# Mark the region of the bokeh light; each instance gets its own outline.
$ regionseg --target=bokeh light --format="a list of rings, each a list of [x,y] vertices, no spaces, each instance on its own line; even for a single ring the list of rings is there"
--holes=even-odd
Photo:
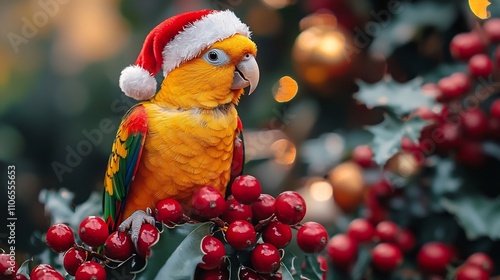
[[[333,194],[332,186],[326,181],[315,181],[309,186],[309,190],[312,197],[314,199],[318,201],[326,201],[331,199]]]
[[[292,78],[288,76],[281,77],[277,84],[273,87],[273,95],[276,101],[281,103],[282,102],[287,102],[293,99],[296,95],[298,91],[298,85],[296,81]]]

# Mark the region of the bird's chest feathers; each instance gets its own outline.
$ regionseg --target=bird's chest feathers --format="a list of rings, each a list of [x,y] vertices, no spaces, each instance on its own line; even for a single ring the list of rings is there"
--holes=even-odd
[[[181,111],[149,106],[148,111],[148,132],[146,138],[144,160],[145,167],[150,170],[161,170],[162,175],[154,174],[161,180],[176,180],[176,184],[225,184],[228,178],[231,164],[237,119],[237,113],[234,107],[212,110],[197,110]]]

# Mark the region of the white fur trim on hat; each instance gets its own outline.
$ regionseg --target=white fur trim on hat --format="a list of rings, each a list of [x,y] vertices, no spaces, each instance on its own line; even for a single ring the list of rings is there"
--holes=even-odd
[[[245,36],[250,37],[251,33],[248,26],[241,22],[232,11],[226,10],[224,11],[217,11],[203,17],[199,20],[185,27],[183,31],[176,35],[164,48],[163,53],[163,63],[162,67],[164,76],[182,63],[191,59],[199,55],[201,51],[218,41],[228,38],[236,34],[240,34]]]
[[[119,85],[122,91],[128,96],[137,100],[145,100],[149,99],[155,95],[157,83],[155,77],[151,75],[148,71],[139,66],[135,65],[131,65],[122,70],[119,80]]]

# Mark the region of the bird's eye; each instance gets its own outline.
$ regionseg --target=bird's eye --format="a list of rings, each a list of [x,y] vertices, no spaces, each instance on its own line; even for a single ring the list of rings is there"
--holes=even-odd
[[[227,54],[223,51],[219,49],[210,49],[203,55],[203,59],[209,63],[213,65],[218,66],[226,64],[230,60]]]

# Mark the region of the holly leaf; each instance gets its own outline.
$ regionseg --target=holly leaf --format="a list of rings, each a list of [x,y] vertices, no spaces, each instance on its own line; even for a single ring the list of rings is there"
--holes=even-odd
[[[358,253],[357,259],[352,270],[351,275],[352,279],[355,280],[360,280],[365,274],[371,263],[371,253],[370,255],[371,248],[366,246],[360,246]]]
[[[177,226],[172,229],[168,228],[164,228],[160,235],[159,241],[151,247],[151,254],[144,269],[138,273],[136,279],[143,279],[147,280],[154,279],[183,279],[190,280],[194,279],[194,272],[198,263],[202,261],[203,253],[200,248],[200,244],[203,237],[210,234],[210,229],[214,224],[210,222],[195,224],[185,224]]]
[[[354,98],[365,105],[369,108],[382,107],[399,116],[403,116],[408,114],[421,107],[433,108],[436,104],[434,98],[426,94],[420,89],[423,82],[422,78],[416,78],[406,83],[401,83],[395,82],[391,77],[387,77],[380,82],[373,84],[368,84],[362,81],[358,80],[359,91],[354,94]]]
[[[479,194],[463,194],[453,199],[444,197],[439,201],[443,208],[453,215],[454,215],[458,222],[464,229],[468,239],[473,240],[485,236],[494,240],[496,239],[500,239],[500,219],[498,219],[498,213],[500,213],[500,199],[491,199]]]
[[[391,157],[401,150],[401,146],[400,144],[403,137],[408,137],[416,143],[420,135],[422,128],[426,126],[428,123],[419,117],[414,117],[406,121],[404,121],[390,114],[385,114],[384,120],[379,124],[367,127],[367,130],[371,132],[374,136],[371,146],[374,154],[373,160],[380,166],[384,165]]]
[[[80,204],[75,207],[73,202],[74,194],[66,189],[62,188],[57,191],[44,189],[39,193],[39,201],[44,204],[45,209],[51,216],[52,224],[61,223],[66,223],[72,228],[78,228],[80,221],[89,216],[102,216],[102,193],[98,192],[93,192],[86,201]]]
[[[320,265],[316,258],[316,255],[306,254],[304,260],[304,264],[303,268],[301,272],[301,276],[306,277],[306,279],[315,280],[321,280],[322,278],[323,272],[320,268]]]
[[[399,2],[399,5],[391,7],[388,6],[387,10],[382,11],[373,14],[375,19],[372,23],[378,26],[379,30],[375,35],[372,43],[369,48],[369,53],[380,53],[387,57],[391,55],[395,49],[413,40],[421,29],[423,27],[431,26],[442,32],[450,28],[457,16],[453,3],[441,1],[422,1],[417,3],[405,2]],[[362,43],[369,39],[364,32],[358,33],[355,38],[361,37]]]
[[[454,73],[459,72],[467,72],[467,64],[463,63],[454,63],[452,64],[441,64],[432,70],[426,73],[423,77],[424,82],[430,82],[437,83],[441,78],[449,76]]]
[[[436,159],[435,170],[435,174],[432,179],[431,188],[433,194],[438,197],[448,193],[455,193],[461,187],[463,183],[463,179],[458,172],[457,167],[454,160],[450,158],[442,158],[440,159]]]
[[[297,270],[299,267],[297,263],[297,257],[293,254],[290,252],[284,251],[284,255],[282,259],[280,264],[281,268],[282,278],[284,280],[299,280],[301,279],[300,274]]]

